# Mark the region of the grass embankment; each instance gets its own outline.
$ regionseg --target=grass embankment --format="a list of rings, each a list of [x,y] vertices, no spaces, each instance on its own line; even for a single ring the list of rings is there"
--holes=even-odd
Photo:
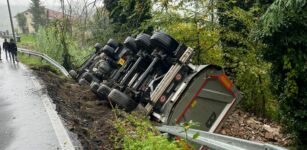
[[[170,141],[159,133],[146,117],[137,112],[129,114],[117,109],[112,109],[109,102],[106,100],[99,99],[94,93],[90,91],[88,86],[81,86],[74,81],[67,78],[61,78],[53,73],[40,70],[35,70],[35,72],[45,83],[48,95],[51,97],[56,105],[56,109],[59,115],[61,115],[65,121],[67,129],[68,129],[76,134],[84,149],[124,149],[128,150],[143,149],[153,150],[158,149],[163,149],[176,150],[183,149],[179,142]],[[37,64],[37,62],[30,61],[30,64]]]
[[[60,70],[53,66],[51,64],[40,58],[35,56],[30,56],[22,53],[18,53],[18,58],[20,61],[22,63],[28,66],[32,69],[35,70],[39,70],[43,71],[43,70],[48,72],[49,71],[56,74],[56,75],[60,75],[61,77],[62,73],[61,74]]]
[[[36,39],[34,35],[30,34],[21,34],[20,37],[21,37],[21,41],[16,44],[18,44],[18,48],[19,47],[30,49],[36,49],[36,44],[35,46],[36,40]]]
[[[25,64],[34,70],[40,70],[49,71],[54,73],[58,75],[62,75],[61,71],[49,63],[42,59],[38,57],[34,56],[30,56],[26,54],[20,53],[18,53],[18,57],[21,63]],[[34,35],[30,34],[21,34],[21,40],[18,44],[18,47],[22,48],[26,48],[31,50],[35,50],[36,46],[36,39]]]
[[[111,121],[115,128],[117,132],[111,136],[114,142],[114,148],[117,149],[134,150],[139,149],[158,150],[162,149],[173,150],[192,149],[187,147],[181,142],[177,141],[169,140],[161,135],[160,133],[151,123],[146,117],[137,112],[129,114],[118,109],[113,110],[115,116],[113,120]]]
[[[28,66],[32,69],[35,70],[47,85],[48,93],[53,99],[57,106],[59,114],[70,124],[74,124],[67,128],[69,128],[78,135],[82,145],[86,148],[126,149],[128,150],[141,149],[147,149],[151,150],[156,149],[164,149],[175,150],[184,149],[179,142],[171,141],[161,135],[150,122],[147,118],[136,113],[130,114],[124,112],[118,109],[111,110],[107,102],[106,104],[100,105],[101,100],[98,99],[94,94],[84,87],[79,87],[79,85],[69,80],[68,80],[58,76],[62,74],[59,70],[47,62],[38,57],[27,55],[19,52],[18,56],[20,61]],[[18,46],[23,48],[34,49],[37,41],[33,35],[21,35],[22,39]],[[89,103],[93,103],[98,105],[87,106]],[[51,78],[53,82],[48,82]]]
[[[80,46],[78,42],[77,42],[71,37],[67,38],[67,43],[65,43],[65,46],[62,45],[59,39],[52,35],[54,35],[55,34],[51,34],[46,30],[40,30],[39,32],[34,35],[35,34],[21,34],[21,40],[18,44],[18,47],[23,48],[25,48],[43,53],[47,55],[56,61],[61,64],[63,64],[64,47],[66,47],[68,51],[70,68],[71,67],[73,67],[80,66],[89,55],[94,52],[93,45],[88,45]]]

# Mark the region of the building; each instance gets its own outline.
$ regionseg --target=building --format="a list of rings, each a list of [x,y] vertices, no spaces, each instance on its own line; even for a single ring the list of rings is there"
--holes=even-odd
[[[62,19],[63,17],[63,13],[61,12],[49,9],[45,9],[46,15],[48,20]]]
[[[18,14],[14,17],[16,21],[16,25],[17,31],[15,32],[20,33],[35,33],[34,23],[33,21],[33,17],[31,12],[29,8],[28,10],[22,12]],[[63,18],[63,14],[60,12],[53,10],[45,8],[44,9],[46,21],[54,20],[57,19],[61,19]],[[19,20],[20,16],[24,23],[20,23]]]

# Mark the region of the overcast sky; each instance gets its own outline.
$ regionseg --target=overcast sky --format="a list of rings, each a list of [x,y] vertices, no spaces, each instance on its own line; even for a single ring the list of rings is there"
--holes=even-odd
[[[1,17],[0,26],[0,31],[10,30],[11,29],[10,24],[8,11],[7,6],[7,0],[0,0],[0,19]],[[29,8],[29,7],[31,0],[9,0],[11,6],[12,16],[14,16],[18,13],[22,12]],[[60,0],[41,0],[42,5],[48,8],[56,10],[59,10],[60,6]],[[13,23],[16,24],[16,22]]]
[[[8,30],[10,29],[10,25],[8,12],[7,5],[7,0],[0,0],[0,20],[1,18],[0,25],[0,31]],[[32,0],[9,0],[11,6],[12,16],[14,16],[18,13],[22,12],[28,9],[30,5],[31,1]],[[50,9],[57,10],[59,11],[60,9],[60,0],[40,0],[43,6],[44,6]],[[85,1],[86,1],[89,3],[93,2],[94,0],[70,0],[72,7],[78,10],[79,7],[73,7],[76,6],[83,6]],[[96,1],[96,6],[98,6],[102,5],[103,0],[97,0]]]
[[[30,2],[30,0],[9,0],[11,5],[20,5],[29,6]],[[41,0],[42,4],[45,6],[55,6],[59,5],[60,0]],[[7,4],[7,0],[0,0],[0,5],[5,5]]]

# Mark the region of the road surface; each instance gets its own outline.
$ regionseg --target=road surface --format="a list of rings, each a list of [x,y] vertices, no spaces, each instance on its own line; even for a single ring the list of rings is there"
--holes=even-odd
[[[36,78],[32,75],[31,71],[21,64],[15,64],[6,60],[2,50],[2,61],[0,61],[0,150],[43,150],[66,149],[74,149],[71,141],[62,122],[54,109],[54,107],[47,95],[42,92],[42,88]],[[1,44],[2,46],[2,39],[0,39]]]

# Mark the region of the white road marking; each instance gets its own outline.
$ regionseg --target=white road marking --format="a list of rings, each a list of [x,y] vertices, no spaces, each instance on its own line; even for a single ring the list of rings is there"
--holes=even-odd
[[[56,135],[59,142],[62,150],[75,150],[75,147],[74,147],[70,138],[60,118],[55,110],[55,107],[51,100],[49,96],[45,94],[42,95],[42,100],[43,104],[51,122],[51,123]],[[33,78],[31,78],[34,85],[39,91],[40,89],[41,91],[42,87],[39,82],[34,76]],[[26,67],[22,64],[18,64],[24,69],[28,68]]]

